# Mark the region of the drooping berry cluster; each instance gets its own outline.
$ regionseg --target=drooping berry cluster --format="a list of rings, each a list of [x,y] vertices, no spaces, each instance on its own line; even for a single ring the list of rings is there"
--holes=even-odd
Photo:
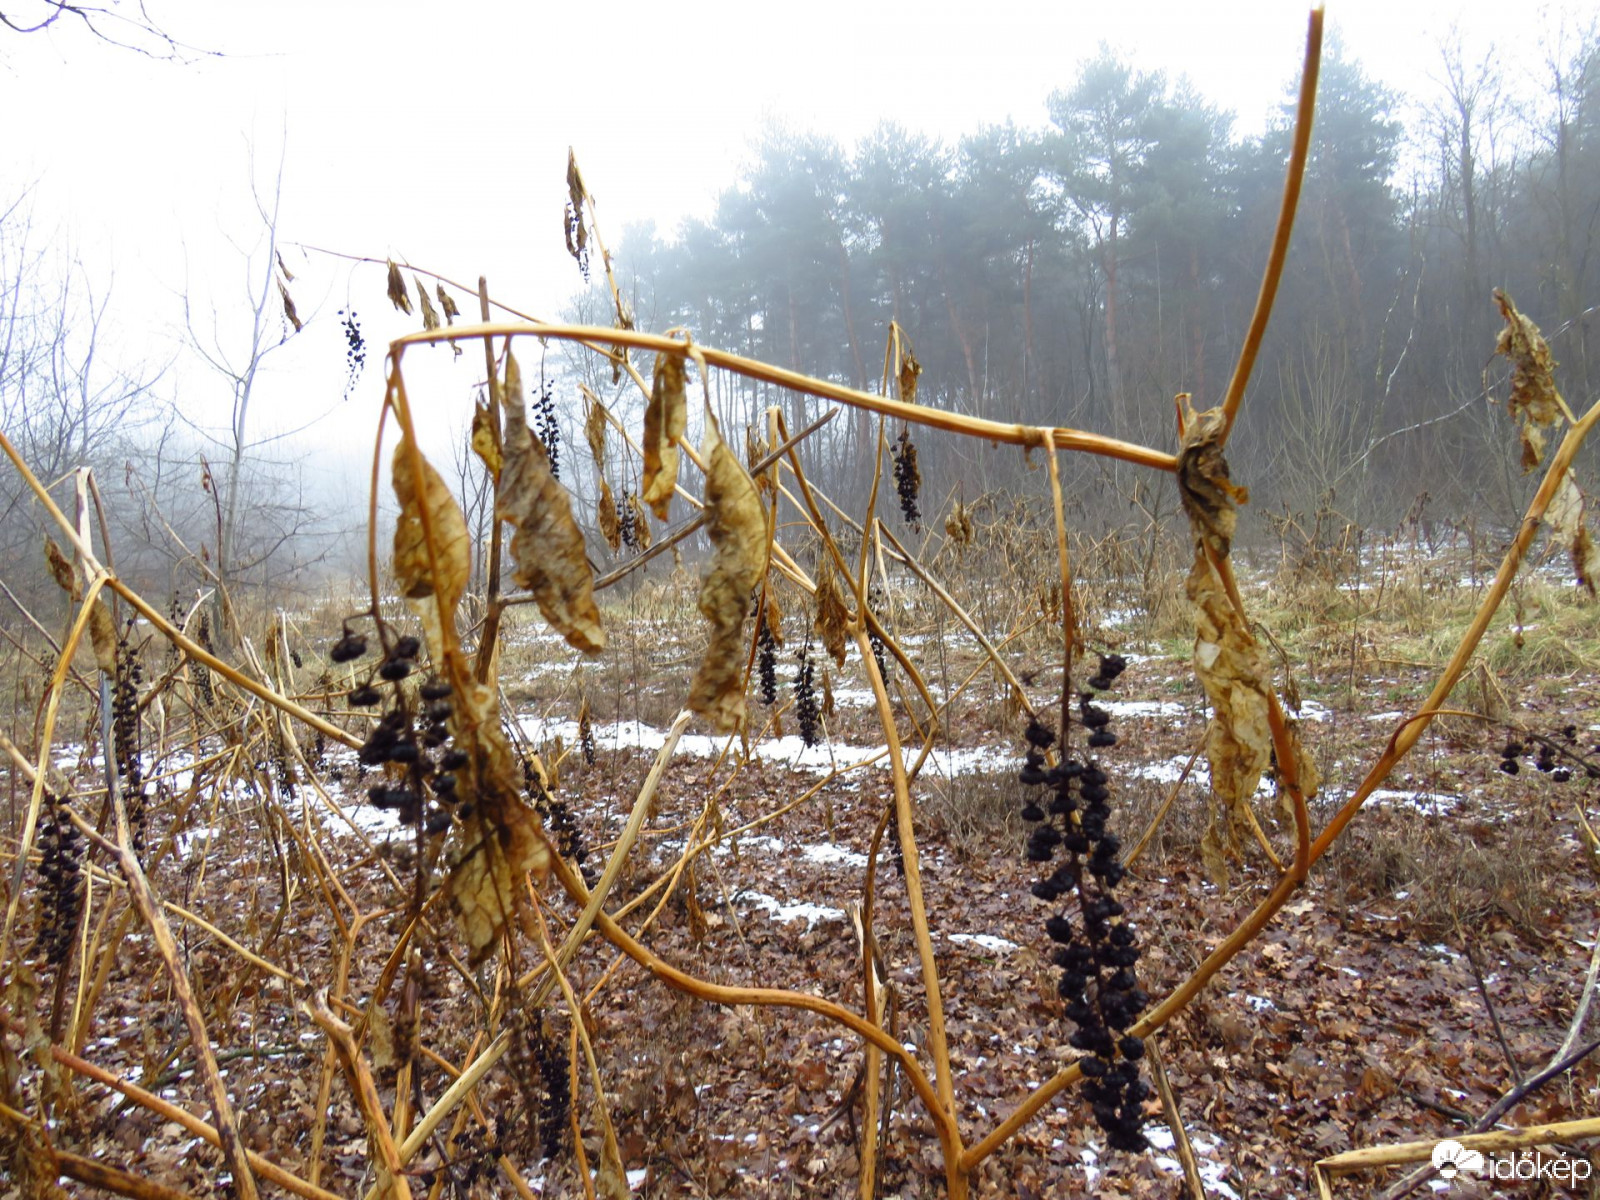
[[[907,523],[916,528],[921,527],[921,516],[918,504],[921,482],[916,446],[910,439],[909,428],[902,431],[892,452],[894,461],[893,471],[903,516]]]
[[[764,613],[760,619],[757,632],[758,654],[758,669],[761,686],[761,698],[764,705],[771,706],[776,702],[778,689],[776,661],[777,657],[777,642]]]
[[[1120,840],[1109,829],[1109,777],[1095,758],[1076,754],[1063,742],[1059,764],[1047,768],[1045,755],[1056,742],[1056,734],[1035,720],[1026,729],[1029,749],[1018,777],[1023,786],[1045,790],[1026,799],[1021,815],[1034,826],[1027,843],[1028,861],[1044,864],[1065,856],[1050,876],[1032,885],[1033,895],[1053,905],[1069,898],[1046,922],[1046,933],[1057,946],[1052,961],[1062,969],[1057,988],[1076,1027],[1068,1043],[1087,1054],[1079,1063],[1086,1080],[1083,1092],[1112,1149],[1145,1150],[1141,1105],[1150,1092],[1137,1064],[1144,1054],[1143,1040],[1126,1032],[1149,1001],[1134,972],[1140,953],[1137,937],[1114,890],[1124,877]],[[1107,711],[1092,704],[1093,691],[1079,696],[1079,716],[1091,748],[1115,745]],[[1110,686],[1127,664],[1120,655],[1102,656],[1098,671],[1088,684],[1097,691]]]
[[[215,695],[210,668],[202,664],[193,662],[192,667],[195,688],[204,706],[209,709],[215,705]],[[203,609],[199,618],[195,641],[208,652],[214,653],[214,647],[212,643],[209,616]]]
[[[139,688],[142,681],[142,667],[129,645],[130,620],[117,643],[116,670],[112,703],[113,753],[136,852],[141,855],[145,844],[147,820],[145,791],[140,748],[140,723],[138,711]]]
[[[357,755],[361,767],[390,767],[383,782],[368,787],[368,801],[378,808],[395,811],[402,824],[421,826],[427,834],[439,834],[450,828],[452,811],[463,820],[472,815],[471,803],[457,803],[458,772],[467,765],[467,754],[453,747],[448,723],[453,713],[451,684],[431,676],[417,690],[417,705],[398,685],[415,671],[422,647],[415,636],[401,636],[389,645],[375,672],[376,679],[390,685],[390,705],[368,734]],[[335,663],[350,663],[367,655],[367,638],[346,628],[328,653]],[[352,708],[373,708],[384,702],[384,692],[371,674],[346,695]],[[429,795],[439,806],[429,809]]]
[[[560,433],[555,404],[553,398],[553,386],[545,381],[535,402],[531,427],[531,431],[544,447],[548,457],[552,476],[559,481]]]
[[[571,1098],[570,1077],[566,1059],[559,1049],[559,1040],[548,1026],[542,1014],[519,1010],[516,1020],[516,1035],[513,1041],[513,1056],[516,1061],[516,1079],[522,1094],[524,1109],[541,1137],[543,1158],[555,1161],[565,1147],[570,1122]]]
[[[587,849],[584,843],[581,827],[577,823],[566,800],[552,793],[529,757],[523,756],[522,763],[525,791],[528,800],[539,813],[543,822],[556,836],[557,848],[562,857],[572,861],[582,869],[587,858]]]
[[[890,659],[884,642],[874,627],[868,626],[868,640],[877,665],[880,677],[887,689],[890,681]],[[881,589],[875,582],[868,591],[868,603],[875,613],[882,612],[884,608],[884,597]]]
[[[811,656],[811,645],[809,637],[798,654],[798,668],[794,683],[795,707],[803,743],[808,749],[817,745],[820,720],[820,712],[815,690],[814,677],[814,666]]]
[[[582,755],[586,766],[594,767],[596,759],[596,742],[593,730],[591,714],[587,699],[581,704],[578,722],[579,726],[579,742]]]
[[[617,511],[619,535],[624,546],[631,550],[638,550],[638,532],[636,524],[636,510],[634,502],[634,493],[628,492],[617,504]]]
[[[47,965],[58,966],[69,960],[83,909],[82,865],[79,856],[79,833],[67,818],[60,803],[53,795],[45,793],[46,808],[39,839],[41,858],[38,870],[42,879],[39,948]]]
[[[347,375],[344,397],[347,401],[353,391],[365,366],[366,358],[366,344],[359,324],[357,311],[340,309],[339,315],[347,343],[346,357],[347,367]]]
[[[1547,736],[1537,733],[1525,733],[1528,745],[1514,735],[1502,749],[1499,769],[1512,776],[1519,773],[1523,756],[1531,752],[1535,754],[1533,766],[1558,784],[1571,780],[1574,768],[1582,768],[1589,779],[1600,779],[1600,743],[1595,744],[1587,753],[1577,743],[1577,726],[1567,724],[1558,736]]]

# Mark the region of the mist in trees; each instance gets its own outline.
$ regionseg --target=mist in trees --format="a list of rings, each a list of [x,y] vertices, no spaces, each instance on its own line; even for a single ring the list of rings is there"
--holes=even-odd
[[[1189,390],[1203,407],[1219,401],[1253,305],[1279,204],[1292,127],[1288,101],[1258,136],[1237,136],[1232,117],[1160,73],[1144,72],[1105,48],[1046,100],[1047,124],[980,128],[951,145],[887,124],[849,148],[822,136],[771,125],[710,216],[665,235],[650,226],[626,229],[616,258],[643,328],[686,325],[705,341],[859,387],[878,387],[885,330],[896,320],[916,347],[924,402],[1004,420],[1069,424],[1161,445],[1172,440],[1172,395]],[[1236,473],[1305,511],[1327,500],[1359,522],[1394,522],[1426,492],[1442,504],[1509,516],[1519,485],[1503,429],[1486,401],[1497,380],[1485,376],[1497,322],[1490,289],[1502,286],[1546,328],[1574,395],[1591,392],[1600,259],[1600,41],[1568,32],[1549,41],[1537,90],[1514,99],[1492,56],[1471,57],[1453,32],[1433,48],[1432,93],[1417,105],[1377,84],[1335,43],[1323,62],[1313,147],[1289,264],[1249,400],[1253,415],[1232,453]],[[837,489],[859,488],[870,477],[869,422],[826,430],[819,465]],[[930,438],[923,470],[972,491],[1006,482],[1021,467],[1014,455],[957,464]],[[742,426],[775,397],[761,383],[725,380],[715,398],[725,425]]]

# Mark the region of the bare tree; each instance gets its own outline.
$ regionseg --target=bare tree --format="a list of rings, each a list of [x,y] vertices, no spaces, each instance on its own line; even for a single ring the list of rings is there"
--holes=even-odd
[[[159,60],[189,61],[197,57],[214,55],[220,52],[198,49],[180,42],[166,31],[162,23],[152,16],[143,0],[130,4],[120,3],[116,0],[101,4],[69,3],[64,0],[7,0],[0,14],[0,27],[20,35],[44,33],[58,28],[73,27],[84,30],[103,43]]]

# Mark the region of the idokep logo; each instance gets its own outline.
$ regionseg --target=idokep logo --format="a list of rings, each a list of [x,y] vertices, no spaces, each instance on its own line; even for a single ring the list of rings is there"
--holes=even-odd
[[[1448,1139],[1440,1142],[1434,1147],[1431,1156],[1432,1162],[1443,1178],[1451,1181],[1464,1170],[1476,1172],[1482,1171],[1485,1166],[1485,1158],[1481,1152],[1467,1148],[1457,1141]]]
[[[1438,1142],[1431,1154],[1431,1159],[1441,1178],[1449,1181],[1466,1171],[1501,1182],[1542,1180],[1570,1184],[1591,1179],[1594,1165],[1588,1160],[1569,1158],[1565,1156],[1546,1157],[1532,1150],[1486,1156],[1451,1139]]]

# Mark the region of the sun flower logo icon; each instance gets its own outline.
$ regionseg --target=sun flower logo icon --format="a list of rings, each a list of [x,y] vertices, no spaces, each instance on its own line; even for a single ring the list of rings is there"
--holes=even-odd
[[[1484,1157],[1479,1151],[1466,1148],[1459,1142],[1452,1140],[1443,1140],[1434,1147],[1431,1158],[1434,1165],[1444,1179],[1453,1180],[1462,1170],[1481,1171],[1486,1163]]]

